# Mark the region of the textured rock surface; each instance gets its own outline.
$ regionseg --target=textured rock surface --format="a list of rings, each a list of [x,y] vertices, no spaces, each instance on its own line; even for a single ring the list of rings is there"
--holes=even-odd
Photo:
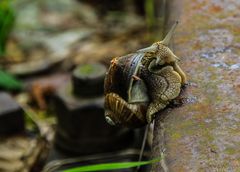
[[[181,65],[189,79],[190,85],[183,95],[188,100],[186,104],[178,108],[170,109],[166,110],[161,117],[156,118],[155,125],[153,147],[153,152],[154,156],[164,155],[163,161],[153,166],[153,171],[169,171],[173,172],[198,171],[227,171],[234,172],[240,171],[240,74],[240,17],[239,13],[240,5],[240,1],[236,0],[225,1],[215,0],[204,0],[198,1],[182,0],[180,21],[175,38],[174,44],[175,54],[182,58]],[[174,14],[170,14],[170,18],[178,15]]]

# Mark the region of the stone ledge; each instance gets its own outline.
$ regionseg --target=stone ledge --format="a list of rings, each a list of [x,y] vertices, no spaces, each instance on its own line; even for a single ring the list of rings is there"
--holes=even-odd
[[[240,53],[239,49],[240,31],[240,27],[238,10],[240,7],[238,0],[222,1],[207,0],[197,1],[183,0],[181,4],[176,1],[171,1],[170,8],[170,23],[176,19],[180,20],[175,37],[174,46],[175,54],[181,58],[180,65],[187,75],[190,83],[193,83],[182,96],[195,100],[193,102],[177,108],[168,109],[158,116],[155,123],[153,146],[153,156],[164,155],[164,160],[160,163],[153,165],[152,171],[169,171],[173,172],[198,171],[240,171],[240,105],[240,80],[239,76],[240,70]],[[181,15],[175,13],[176,4],[181,5],[176,7],[181,9]]]

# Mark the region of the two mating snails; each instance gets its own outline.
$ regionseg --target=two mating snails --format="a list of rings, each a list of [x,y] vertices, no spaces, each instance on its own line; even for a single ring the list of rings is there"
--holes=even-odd
[[[111,62],[109,69],[105,78],[104,88],[105,100],[105,117],[108,123],[112,125],[120,125],[130,127],[139,127],[151,123],[158,112],[163,109],[174,99],[180,94],[181,88],[186,82],[186,76],[177,63],[179,59],[168,47],[170,40],[177,25],[177,21],[163,40],[155,43],[149,47],[139,50],[134,53],[119,57],[114,58]]]

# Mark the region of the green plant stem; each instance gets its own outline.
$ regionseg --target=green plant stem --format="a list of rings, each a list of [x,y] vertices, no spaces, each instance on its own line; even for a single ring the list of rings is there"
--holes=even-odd
[[[146,19],[147,25],[149,30],[153,29],[155,21],[155,17],[154,6],[154,0],[145,0],[145,5]]]
[[[6,43],[8,37],[10,33],[11,29],[13,25],[14,19],[14,14],[12,9],[10,5],[10,0],[4,0],[0,1],[0,55],[4,55]]]

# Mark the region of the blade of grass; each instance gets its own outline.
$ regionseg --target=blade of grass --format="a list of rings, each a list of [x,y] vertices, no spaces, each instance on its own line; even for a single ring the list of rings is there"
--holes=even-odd
[[[11,75],[4,71],[3,72],[0,68],[0,87],[4,89],[11,90],[21,90],[23,86],[23,84],[21,82]]]
[[[122,169],[131,168],[141,166],[150,164],[160,162],[162,158],[161,157],[147,161],[133,162],[126,162],[108,163],[99,164],[89,165],[83,166],[70,169],[65,170],[62,172],[82,172],[99,171],[113,170]]]

